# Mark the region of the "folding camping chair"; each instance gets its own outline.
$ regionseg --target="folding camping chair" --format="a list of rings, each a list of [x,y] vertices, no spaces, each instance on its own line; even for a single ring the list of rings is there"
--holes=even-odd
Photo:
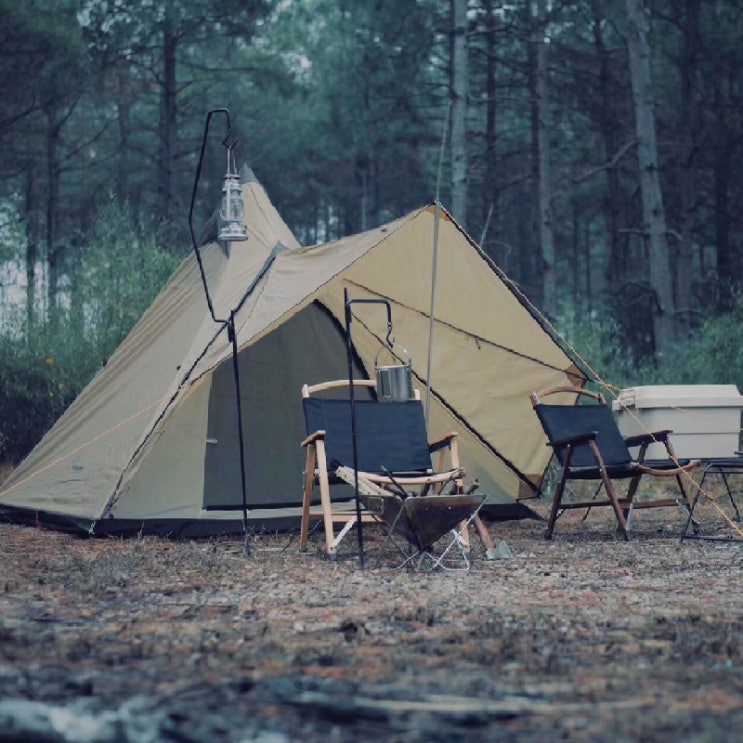
[[[609,407],[601,394],[573,387],[558,387],[530,394],[531,402],[561,468],[559,479],[554,496],[545,537],[551,540],[558,515],[563,511],[569,509],[609,506],[613,509],[621,536],[629,540],[629,522],[634,509],[679,506],[688,516],[691,505],[682,481],[682,475],[701,465],[700,460],[677,460],[669,436],[673,432],[666,430],[624,438]],[[680,493],[680,498],[635,501],[635,497],[642,475],[675,477]],[[599,487],[592,499],[562,502],[567,482],[572,480],[587,481],[599,481]],[[648,446],[656,442],[663,443],[669,456],[667,460],[645,462],[645,456]],[[570,404],[545,404],[542,399],[554,394],[569,395]],[[613,482],[620,479],[629,480],[626,495],[620,499]],[[602,486],[606,494],[606,499],[597,499]],[[637,458],[631,455],[629,449],[639,447]],[[590,404],[577,404],[586,400]]]
[[[464,470],[459,464],[455,433],[450,433],[434,443],[428,444],[425,419],[419,393],[415,390],[415,399],[407,402],[379,402],[374,399],[358,399],[364,391],[373,393],[377,384],[372,380],[353,380],[358,468],[359,496],[365,505],[361,520],[385,524],[392,539],[403,537],[420,553],[428,551],[433,543],[454,529],[454,524],[474,522],[486,550],[494,548],[489,534],[477,515],[485,496],[464,493]],[[310,521],[322,520],[325,533],[325,551],[331,559],[335,558],[337,547],[348,531],[356,522],[356,512],[348,507],[344,510],[331,501],[330,484],[341,483],[355,485],[352,419],[348,380],[338,380],[301,388],[308,437],[300,444],[307,449],[300,540],[300,549],[306,549]],[[467,528],[463,528],[453,539],[466,552],[469,548]],[[320,509],[311,506],[316,483],[320,492]],[[344,397],[328,397],[323,394],[340,391],[346,393]],[[455,492],[445,497],[441,494],[444,486]],[[435,470],[431,458],[433,453],[438,453]],[[336,535],[334,526],[337,522],[344,525]],[[413,497],[416,504],[406,504]]]

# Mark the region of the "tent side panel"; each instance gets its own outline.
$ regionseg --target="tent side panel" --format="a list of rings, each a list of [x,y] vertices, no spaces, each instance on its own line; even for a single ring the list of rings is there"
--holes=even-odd
[[[180,371],[178,365],[191,343],[194,331],[201,323],[205,312],[201,284],[195,261],[187,259],[162,291],[106,364],[4,485],[0,497],[0,504],[22,506],[94,518],[99,517],[117,482],[156,414],[166,403],[167,391]],[[221,258],[217,251],[211,251],[206,263],[212,271],[218,270]]]
[[[204,455],[206,432],[206,416],[212,375],[207,375],[192,386],[175,407],[171,415],[167,417],[153,433],[122,483],[115,501],[104,516],[124,519],[153,518],[196,518],[200,515],[204,475]]]

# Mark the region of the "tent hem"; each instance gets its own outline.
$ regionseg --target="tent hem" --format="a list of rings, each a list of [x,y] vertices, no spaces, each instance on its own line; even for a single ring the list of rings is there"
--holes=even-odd
[[[68,533],[82,537],[122,537],[155,536],[183,539],[238,535],[243,535],[245,530],[242,519],[167,518],[129,519],[103,518],[97,519],[13,506],[0,506],[0,522],[41,528]],[[299,517],[282,515],[275,518],[267,517],[248,521],[248,529],[251,534],[291,530],[299,527]]]

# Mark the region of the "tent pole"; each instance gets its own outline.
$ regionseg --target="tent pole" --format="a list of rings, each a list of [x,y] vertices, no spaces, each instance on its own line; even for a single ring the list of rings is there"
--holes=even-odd
[[[435,303],[438,263],[439,235],[439,228],[441,208],[440,197],[440,186],[444,153],[451,102],[449,100],[445,117],[441,144],[436,186],[435,205],[435,218],[433,238],[432,276],[431,285],[431,297],[429,319],[429,327],[428,350],[426,380],[426,397],[425,414],[426,426],[428,430],[431,398],[431,381]]]
[[[431,380],[434,324],[435,300],[437,278],[439,235],[440,203],[436,199],[435,206],[435,216],[433,246],[431,293],[428,346],[427,368],[426,379],[426,394],[425,417],[427,430],[428,430],[431,398]]]

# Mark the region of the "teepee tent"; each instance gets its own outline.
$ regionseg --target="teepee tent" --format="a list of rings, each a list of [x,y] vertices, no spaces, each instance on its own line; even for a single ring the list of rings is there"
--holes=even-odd
[[[434,223],[439,214],[437,282],[431,360],[430,437],[453,430],[459,433],[459,452],[469,480],[477,477],[491,504],[511,505],[533,495],[549,460],[549,450],[527,397],[531,390],[585,381],[585,377],[490,262],[446,212],[431,205],[378,228],[331,243],[304,248],[298,244],[250,172],[242,189],[249,240],[224,246],[213,242],[202,248],[201,255],[217,319],[234,313],[240,382],[248,514],[255,523],[296,514],[302,498],[304,453],[299,444],[305,434],[300,396],[301,385],[348,377],[344,324],[344,290],[354,299],[386,299],[392,308],[395,339],[410,352],[416,386],[426,390]],[[207,309],[197,262],[188,257],[108,362],[0,490],[0,517],[32,520],[91,533],[149,532],[188,535],[242,530],[242,488],[232,349],[226,326],[214,322]],[[370,304],[354,304],[353,340],[356,376],[374,376],[374,359],[387,337],[387,315]]]

